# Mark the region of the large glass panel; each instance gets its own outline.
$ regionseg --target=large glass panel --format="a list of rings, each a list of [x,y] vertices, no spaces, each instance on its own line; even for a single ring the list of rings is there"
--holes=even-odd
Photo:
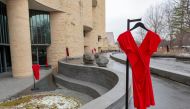
[[[51,40],[50,42],[50,27],[49,16],[49,12],[41,11],[34,10],[30,10],[30,18],[31,22],[30,20],[31,24],[30,22],[31,36],[32,44],[38,45],[39,44],[41,45],[46,44],[44,45],[50,44]]]
[[[38,64],[38,54],[37,47],[32,47],[32,60],[33,64]]]
[[[8,28],[7,24],[8,26],[7,16],[6,9],[6,5],[0,1],[0,73],[10,71],[11,69],[11,59],[10,52],[9,41],[8,32]]]
[[[47,62],[46,58],[47,60],[47,54],[46,47],[39,47],[38,50],[39,60],[39,64],[42,65],[46,65],[46,60]]]
[[[8,29],[6,28],[8,28],[7,24],[8,25],[7,21],[6,6],[5,4],[0,1],[0,44],[8,44],[9,40],[8,42]]]
[[[47,47],[48,46],[33,46],[32,49],[32,58],[33,64],[35,64],[46,65],[47,59],[47,49],[46,51]]]

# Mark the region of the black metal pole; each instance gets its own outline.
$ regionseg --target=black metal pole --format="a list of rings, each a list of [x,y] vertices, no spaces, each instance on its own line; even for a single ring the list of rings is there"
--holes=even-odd
[[[128,100],[129,102],[128,95],[129,81],[129,66],[128,57],[126,60],[126,109],[128,109]],[[130,28],[130,20],[128,18],[127,23],[127,30],[131,29]]]
[[[128,108],[129,103],[128,105],[129,98],[129,94],[128,96],[129,92],[128,94],[129,90],[129,61],[127,57],[126,62],[126,109],[128,109]],[[127,31],[130,30],[130,23],[133,22],[137,22],[142,20],[140,19],[131,19],[133,20],[128,19],[127,22]]]
[[[36,90],[35,82],[35,78],[34,73],[33,71],[33,80],[34,84],[32,90],[31,88],[32,91]]]

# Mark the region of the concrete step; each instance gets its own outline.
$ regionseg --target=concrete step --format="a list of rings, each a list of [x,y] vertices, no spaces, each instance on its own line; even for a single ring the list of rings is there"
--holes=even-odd
[[[65,76],[62,74],[53,75],[55,76],[56,83],[57,83],[64,86],[65,87],[69,88],[70,89],[85,93],[93,97],[95,97],[95,98],[100,96],[101,95],[102,95],[108,91],[108,89],[104,87],[97,84],[96,84],[89,82],[78,80]]]

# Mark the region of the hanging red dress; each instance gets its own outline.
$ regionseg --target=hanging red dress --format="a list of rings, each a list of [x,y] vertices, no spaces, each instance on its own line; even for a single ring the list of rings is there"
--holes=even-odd
[[[157,51],[157,48],[161,40],[159,36],[155,33],[149,30],[148,30],[144,39],[139,47],[137,45],[130,31],[125,32],[120,35],[117,40],[118,40],[120,47],[125,53],[127,55],[132,71],[133,86],[133,90],[134,106],[138,109],[145,109],[151,105],[155,105],[154,96],[153,91],[149,65],[150,63],[150,58],[153,53]]]
[[[35,64],[33,65],[32,66],[32,67],[35,79],[38,80],[40,79],[40,71],[39,73],[40,69],[40,65],[39,64]]]

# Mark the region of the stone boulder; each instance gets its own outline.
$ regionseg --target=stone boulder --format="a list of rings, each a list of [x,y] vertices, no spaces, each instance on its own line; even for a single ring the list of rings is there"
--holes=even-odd
[[[102,56],[98,55],[100,56],[96,59],[96,64],[100,67],[106,67],[109,61],[106,57]]]
[[[99,58],[100,54],[98,53],[97,53],[93,56],[95,56],[95,59]]]
[[[95,59],[93,54],[88,53],[83,55],[83,60],[84,64],[93,64],[94,63],[94,59]]]

